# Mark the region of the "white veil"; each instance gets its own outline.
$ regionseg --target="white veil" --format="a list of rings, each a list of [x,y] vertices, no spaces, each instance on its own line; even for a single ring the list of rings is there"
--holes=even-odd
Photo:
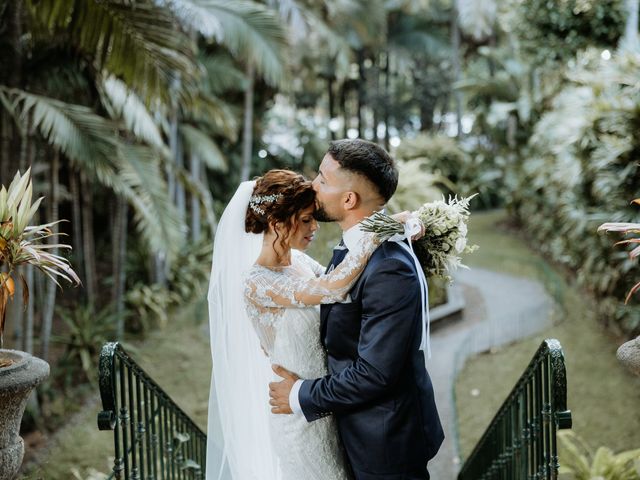
[[[237,480],[278,480],[279,476],[276,457],[269,432],[270,407],[268,393],[268,384],[273,378],[270,362],[261,349],[257,336],[245,310],[243,280],[245,274],[255,262],[261,249],[263,236],[245,232],[245,215],[255,182],[242,182],[222,215],[215,237],[212,268],[208,295],[211,345],[213,364],[210,398],[209,402],[206,480],[232,479]]]

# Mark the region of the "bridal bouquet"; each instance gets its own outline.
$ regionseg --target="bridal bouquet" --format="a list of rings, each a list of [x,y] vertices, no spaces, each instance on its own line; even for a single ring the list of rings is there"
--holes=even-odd
[[[460,255],[474,251],[479,247],[467,245],[467,224],[469,216],[469,202],[475,195],[466,198],[450,197],[448,201],[444,199],[423,204],[414,214],[421,220],[425,227],[425,236],[413,243],[414,250],[427,278],[435,276],[443,277],[451,281],[450,273],[462,265]],[[404,225],[385,214],[378,212],[362,222],[362,230],[375,233],[382,239],[386,240],[397,234],[404,234]]]

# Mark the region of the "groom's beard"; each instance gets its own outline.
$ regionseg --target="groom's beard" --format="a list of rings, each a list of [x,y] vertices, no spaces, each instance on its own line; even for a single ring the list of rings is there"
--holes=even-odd
[[[326,210],[323,204],[317,201],[317,205],[313,215],[314,219],[319,222],[326,222],[324,223],[335,222],[339,220],[329,214]]]

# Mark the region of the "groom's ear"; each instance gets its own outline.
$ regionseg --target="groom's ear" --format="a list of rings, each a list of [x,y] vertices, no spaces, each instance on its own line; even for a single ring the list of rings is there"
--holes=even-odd
[[[343,206],[345,210],[352,210],[358,207],[360,200],[358,193],[351,191],[344,193]]]

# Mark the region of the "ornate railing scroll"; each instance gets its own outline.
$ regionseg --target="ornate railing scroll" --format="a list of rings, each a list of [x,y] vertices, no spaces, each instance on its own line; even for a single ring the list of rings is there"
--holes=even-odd
[[[547,339],[541,345],[525,371],[501,407],[460,471],[457,480],[554,480],[558,478],[559,466],[556,435],[558,430],[571,428],[572,423],[571,414],[566,405],[567,391],[566,372],[562,347],[557,339]]]
[[[105,343],[101,352],[99,366],[99,384],[103,411],[98,414],[98,426],[100,430],[112,430],[114,437],[114,465],[109,479],[128,480],[198,480],[204,478],[206,453],[206,435],[189,417],[125,351],[119,343]]]

